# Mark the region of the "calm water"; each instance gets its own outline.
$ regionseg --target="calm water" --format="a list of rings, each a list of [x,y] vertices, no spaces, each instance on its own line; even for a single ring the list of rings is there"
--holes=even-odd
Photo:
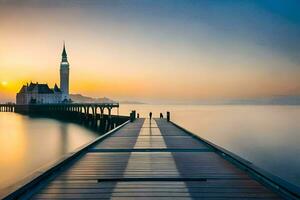
[[[300,147],[300,106],[195,106],[173,105],[121,105],[119,113],[123,115],[128,115],[130,111],[134,109],[138,111],[141,117],[147,117],[149,112],[153,111],[154,117],[158,117],[160,112],[170,111],[172,120],[204,138],[233,152],[250,161],[256,165],[282,178],[300,186],[300,161],[299,157]],[[0,113],[0,188],[8,185],[27,175],[42,166],[61,157],[64,154],[88,142],[97,137],[97,134],[77,125],[65,123],[49,119],[34,119],[24,116],[12,113]]]
[[[204,138],[244,158],[265,170],[299,186],[300,186],[300,160],[299,156],[300,150],[300,106],[213,106],[157,105],[122,105],[120,108],[120,114],[128,114],[133,108],[143,117],[148,117],[148,113],[152,111],[155,117],[159,117],[159,112],[171,111],[171,120],[186,128]]]
[[[31,118],[13,113],[0,113],[0,189],[3,188],[20,180],[39,168],[44,166],[58,159],[63,155],[75,149],[97,137],[97,134],[77,125],[73,124],[65,123],[50,119],[43,119]]]

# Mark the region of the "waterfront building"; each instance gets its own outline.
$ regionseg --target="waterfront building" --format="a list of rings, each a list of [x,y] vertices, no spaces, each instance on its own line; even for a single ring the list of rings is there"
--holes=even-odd
[[[48,84],[30,83],[31,84],[23,85],[19,93],[17,93],[17,99],[16,103],[19,104],[37,104],[54,103],[58,103],[62,102],[62,93],[61,91],[55,83],[55,85],[53,89],[49,88]]]
[[[67,59],[67,55],[65,47],[65,43],[63,47],[63,48],[61,64],[60,65],[60,88],[55,84],[54,88],[49,88],[48,84],[31,83],[29,84],[23,85],[19,92],[17,93],[16,98],[16,103],[19,104],[44,104],[59,103],[63,103],[70,102],[69,95],[69,63]]]

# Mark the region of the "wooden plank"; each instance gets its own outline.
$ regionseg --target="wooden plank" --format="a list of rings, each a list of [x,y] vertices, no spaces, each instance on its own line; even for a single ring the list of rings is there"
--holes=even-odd
[[[142,125],[139,130],[135,129],[125,130],[118,131],[113,137],[111,137],[104,141],[98,144],[94,149],[143,149],[147,148],[149,149],[153,148],[178,149],[183,149],[187,148],[192,149],[209,149],[209,147],[203,143],[198,140],[187,135],[182,131],[174,131],[170,135],[168,131],[161,132],[157,125],[155,121],[150,124],[149,120],[145,120]]]
[[[95,149],[129,149],[150,148],[165,148],[182,149],[186,148],[193,149],[208,149],[208,146],[190,137],[184,136],[139,136],[138,138],[134,137],[112,137],[101,143],[96,146],[95,145]]]
[[[31,199],[171,199],[231,199],[282,199],[278,195],[251,178],[248,174],[226,160],[217,154],[206,144],[187,134],[186,132],[163,120],[150,121],[142,119],[139,119],[134,122],[119,130],[112,136],[99,143],[92,148],[74,164],[59,174],[41,190],[34,195]]]
[[[174,158],[179,159],[180,172],[186,178],[192,177],[195,178],[247,178],[246,174],[223,159],[212,152],[176,152],[172,153],[166,152],[134,152],[130,153],[88,153],[67,171],[60,175],[60,179],[90,179],[113,178],[120,176],[123,178],[128,177],[149,177],[147,178],[156,177],[181,177],[178,172],[178,166],[174,167]],[[127,164],[131,164],[130,169],[129,170]]]

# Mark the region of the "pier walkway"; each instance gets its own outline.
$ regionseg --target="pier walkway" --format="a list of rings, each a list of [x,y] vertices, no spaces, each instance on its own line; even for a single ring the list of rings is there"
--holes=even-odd
[[[264,183],[263,178],[258,178],[254,175],[248,169],[229,160],[224,153],[220,153],[214,147],[174,124],[164,119],[136,119],[133,123],[128,123],[121,128],[108,134],[105,138],[89,146],[82,155],[76,157],[73,161],[62,167],[46,179],[41,180],[32,188],[26,190],[19,199],[32,199],[36,200],[57,199],[173,199],[223,199],[295,199],[291,196],[282,197],[279,187],[270,187]]]

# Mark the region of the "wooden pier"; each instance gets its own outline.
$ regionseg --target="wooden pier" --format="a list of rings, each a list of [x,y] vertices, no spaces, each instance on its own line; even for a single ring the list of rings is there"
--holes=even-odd
[[[262,174],[262,172],[245,161],[226,151],[192,134],[173,123],[163,119],[137,119],[133,122],[127,122],[87,145],[75,153],[71,154],[61,161],[36,175],[24,184],[19,184],[12,192],[7,191],[6,199],[32,199],[36,200],[55,199],[211,199],[299,199],[296,188],[292,188],[281,180],[277,183],[279,179]]]
[[[13,112],[34,117],[41,117],[52,118],[65,121],[72,122],[82,125],[97,132],[104,133],[129,120],[129,116],[120,116],[118,111],[119,107],[119,103],[76,103],[44,104],[32,104],[24,105],[9,103],[5,104],[0,104],[0,112]],[[117,114],[112,114],[112,109],[117,109]]]

